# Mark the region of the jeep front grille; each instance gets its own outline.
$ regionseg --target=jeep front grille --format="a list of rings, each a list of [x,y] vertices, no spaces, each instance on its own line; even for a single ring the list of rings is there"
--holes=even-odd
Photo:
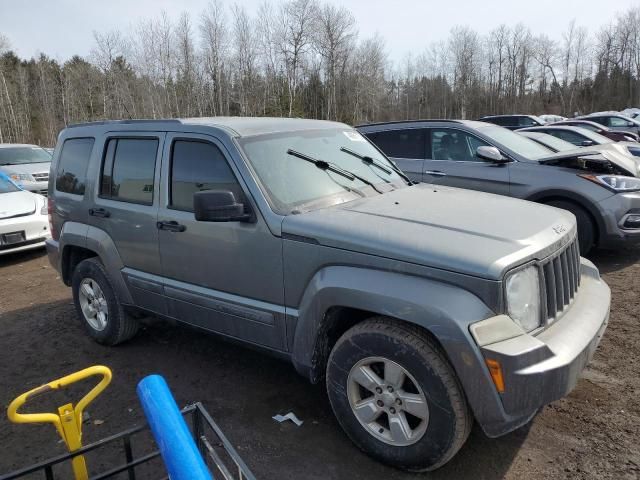
[[[546,305],[546,318],[547,322],[553,321],[571,304],[580,285],[580,256],[578,242],[576,238],[562,250],[546,260],[541,266],[543,274],[544,294],[543,305]]]

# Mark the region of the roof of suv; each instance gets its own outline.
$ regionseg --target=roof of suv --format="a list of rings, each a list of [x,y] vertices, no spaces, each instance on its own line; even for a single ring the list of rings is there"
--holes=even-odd
[[[405,126],[414,128],[417,126],[427,126],[431,124],[454,124],[465,125],[471,128],[475,128],[486,127],[488,124],[484,122],[472,120],[437,119],[436,119],[424,119],[420,120],[414,120],[394,121],[373,123],[356,125],[355,128],[360,129],[369,129],[370,126],[374,130],[378,130],[374,127],[381,127],[390,126],[397,128]]]
[[[225,129],[235,136],[247,136],[274,133],[316,129],[345,128],[351,128],[342,123],[329,121],[294,118],[254,117],[200,117],[198,118],[164,119],[160,120],[116,120],[92,122],[70,125],[70,128],[107,125],[134,125],[138,126],[153,125],[157,127],[164,126],[171,128],[177,124],[184,125],[191,125],[208,126]]]
[[[0,143],[0,148],[14,148],[18,147],[23,148],[42,148],[37,145],[31,144],[24,144]]]

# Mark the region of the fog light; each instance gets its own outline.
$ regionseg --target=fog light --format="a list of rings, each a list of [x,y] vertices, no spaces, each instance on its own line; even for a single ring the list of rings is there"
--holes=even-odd
[[[624,223],[623,226],[624,228],[633,229],[640,229],[640,214],[629,214],[626,218]]]
[[[491,376],[496,388],[499,393],[504,393],[505,389],[505,385],[502,371],[500,363],[498,361],[491,359],[485,359],[486,363],[489,369]]]

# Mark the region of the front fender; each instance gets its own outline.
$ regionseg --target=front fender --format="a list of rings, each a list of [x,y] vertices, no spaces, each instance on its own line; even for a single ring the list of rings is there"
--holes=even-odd
[[[409,322],[428,330],[440,343],[459,378],[476,418],[503,417],[501,402],[494,387],[480,351],[468,330],[470,324],[496,315],[478,297],[466,290],[443,282],[392,272],[343,266],[331,266],[318,271],[309,282],[297,312],[297,320],[293,337],[292,360],[297,370],[315,382],[319,381],[324,374],[324,364],[322,356],[323,328],[327,310],[337,306],[359,309]]]

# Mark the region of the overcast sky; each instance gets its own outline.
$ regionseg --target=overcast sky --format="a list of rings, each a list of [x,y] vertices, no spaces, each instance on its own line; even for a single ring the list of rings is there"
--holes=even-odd
[[[513,25],[522,22],[531,28],[534,34],[545,33],[558,39],[572,19],[592,32],[614,19],[617,13],[640,4],[640,0],[537,0],[533,1],[515,0],[329,0],[349,8],[355,16],[360,36],[367,37],[379,32],[385,39],[390,59],[397,62],[410,52],[417,55],[431,42],[447,38],[450,29],[455,25],[467,25],[484,34],[502,23]],[[22,57],[30,57],[42,52],[63,61],[74,54],[87,55],[93,46],[93,30],[104,31],[116,28],[125,31],[140,18],[147,18],[164,9],[175,20],[183,10],[189,12],[195,24],[208,0],[0,0],[0,32],[9,37],[13,49]],[[253,15],[263,0],[238,0]],[[236,0],[226,0],[225,5],[231,5]]]

